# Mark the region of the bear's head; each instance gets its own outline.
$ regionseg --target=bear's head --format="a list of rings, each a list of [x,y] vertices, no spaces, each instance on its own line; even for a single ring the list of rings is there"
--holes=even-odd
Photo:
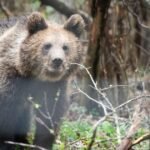
[[[79,40],[80,35],[83,30],[85,25],[83,20],[81,16],[77,14],[73,15],[62,25],[51,24],[42,17],[40,13],[36,12],[34,12],[28,17],[27,21],[27,25],[28,35],[24,41],[21,46],[20,55],[20,66],[22,74],[28,76],[33,76],[41,80],[46,81],[58,81],[65,78],[70,75],[73,71],[77,69],[77,65],[73,65],[73,63],[81,63],[83,59],[83,52],[81,44]]]

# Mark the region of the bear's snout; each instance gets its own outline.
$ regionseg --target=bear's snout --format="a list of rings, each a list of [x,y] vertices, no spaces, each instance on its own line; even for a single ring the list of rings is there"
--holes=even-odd
[[[58,68],[63,64],[63,60],[60,58],[56,58],[52,60],[52,61],[54,68]]]

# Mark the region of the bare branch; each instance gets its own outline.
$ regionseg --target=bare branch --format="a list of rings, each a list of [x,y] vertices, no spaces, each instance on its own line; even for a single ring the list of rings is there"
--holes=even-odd
[[[138,100],[142,98],[149,98],[150,96],[150,95],[141,95],[143,96],[139,96],[135,98],[131,99],[130,99],[126,102],[120,105],[114,109],[116,111],[122,107],[136,100]],[[109,113],[103,117],[94,125],[93,130],[96,128],[97,128],[97,126],[107,119],[109,116],[113,115],[114,112],[111,112]]]
[[[145,140],[150,139],[150,133],[147,133],[145,134],[133,142],[132,145],[133,146],[138,144]]]
[[[138,106],[135,110],[135,112],[133,116],[133,121],[131,126],[128,131],[126,136],[122,141],[117,150],[127,150],[132,147],[132,139],[135,134],[140,127],[142,121],[145,116],[149,116],[148,115],[150,112],[149,108],[150,104],[149,101],[145,101],[141,100]],[[145,136],[141,139],[145,138],[143,139],[147,138],[146,139],[150,137],[148,132],[147,136]],[[140,140],[135,142],[136,144],[142,140],[140,139],[138,139]]]
[[[41,5],[47,5],[51,6],[55,9],[62,14],[63,14],[67,17],[69,17],[74,14],[76,14],[76,13],[81,15],[85,21],[86,25],[86,27],[87,31],[90,27],[92,20],[92,19],[89,15],[84,12],[80,11],[70,8],[62,2],[58,0],[41,0]]]
[[[48,117],[52,128],[54,129],[54,125],[52,119],[52,118],[54,116],[50,115],[50,113],[48,109],[47,98],[48,100],[47,95],[48,94],[44,93],[44,104],[46,112],[46,114]]]
[[[54,130],[49,128],[46,124],[47,123],[43,122],[43,120],[38,117],[36,117],[36,121],[42,125],[46,130],[47,128],[47,130],[50,134],[54,134]]]
[[[149,109],[148,109],[150,104],[146,99],[150,97],[150,95],[141,95],[134,98],[130,99],[124,103],[116,107],[113,107],[113,106],[109,100],[105,95],[106,94],[102,93],[103,89],[98,89],[97,85],[90,73],[88,69],[83,65],[76,63],[71,63],[71,65],[78,65],[85,70],[89,77],[93,85],[92,88],[94,88],[105,100],[110,106],[109,107],[102,102],[95,99],[94,99],[78,87],[77,86],[78,91],[84,95],[91,100],[101,105],[105,113],[104,117],[103,117],[94,125],[93,130],[93,134],[90,142],[87,149],[90,150],[91,150],[92,147],[94,143],[97,129],[98,126],[110,116],[113,115],[115,120],[117,137],[118,143],[122,142],[121,143],[117,150],[128,150],[132,145],[132,138],[139,128],[141,124],[142,119],[146,116],[145,115],[149,114]],[[125,139],[121,141],[121,134],[119,124],[119,119],[117,115],[117,110],[132,102],[136,100],[136,101],[139,100],[140,98],[140,103],[135,111],[133,118],[133,122],[127,134]],[[109,109],[113,112],[108,113],[107,114],[107,109]],[[113,87],[110,86],[109,88],[105,88],[104,90],[106,90]],[[125,85],[120,85],[123,86]],[[125,86],[127,86],[126,84]]]
[[[150,98],[150,95],[141,95],[139,96],[138,96],[134,98],[130,99],[124,103],[123,103],[115,108],[116,109],[118,109],[132,102],[133,101],[138,100],[142,98]]]
[[[137,14],[133,11],[131,10],[133,9],[130,9],[126,1],[124,0],[123,1],[123,3],[125,7],[126,7],[129,12],[130,13],[131,13],[133,17],[135,17],[137,21],[140,26],[146,29],[150,29],[150,26],[148,26],[142,23],[141,19],[139,18]]]
[[[7,144],[16,145],[24,147],[32,148],[38,150],[49,150],[42,147],[37,145],[28,144],[17,142],[9,141],[4,142]]]
[[[50,5],[51,6],[58,11],[68,17],[72,15],[73,14],[77,13],[78,12],[74,9],[72,9],[67,6],[62,2],[57,0],[41,0],[41,4],[44,5]]]
[[[110,110],[113,110],[107,106],[100,101],[97,100],[91,97],[86,93],[79,88],[78,89],[79,93],[82,93],[84,95],[90,100],[102,106],[103,109],[105,113],[106,116],[107,113],[106,108]]]

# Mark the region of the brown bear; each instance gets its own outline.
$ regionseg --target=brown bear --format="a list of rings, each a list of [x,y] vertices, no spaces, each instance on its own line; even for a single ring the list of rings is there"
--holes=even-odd
[[[8,141],[27,143],[27,135],[31,129],[31,124],[35,124],[35,129],[34,144],[49,149],[51,149],[54,142],[56,131],[67,107],[67,90],[69,77],[76,71],[79,66],[74,63],[82,63],[83,59],[83,52],[81,44],[79,40],[80,35],[84,28],[85,24],[81,16],[77,14],[71,16],[64,24],[65,25],[52,24],[43,18],[40,13],[34,12],[28,17],[23,17],[17,23],[5,22],[11,25],[0,25],[0,31],[2,34],[0,37],[0,150],[11,150],[16,148],[12,145],[8,144]]]

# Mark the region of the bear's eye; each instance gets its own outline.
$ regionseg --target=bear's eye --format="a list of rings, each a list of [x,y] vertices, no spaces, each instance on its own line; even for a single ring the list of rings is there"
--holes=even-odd
[[[42,49],[43,55],[49,54],[48,53],[49,51],[52,46],[52,44],[50,43],[46,44],[45,44]]]
[[[64,51],[68,51],[69,49],[70,48],[66,45],[62,45],[64,46],[62,47]]]

